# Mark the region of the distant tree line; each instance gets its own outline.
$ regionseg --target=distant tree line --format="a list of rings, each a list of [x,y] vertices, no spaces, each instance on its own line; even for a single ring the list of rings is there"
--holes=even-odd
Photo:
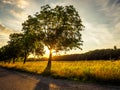
[[[120,59],[120,49],[99,49],[91,51],[81,54],[73,54],[69,55],[55,56],[54,55],[53,60],[61,60],[65,61],[63,60],[68,61],[83,60],[116,60]]]

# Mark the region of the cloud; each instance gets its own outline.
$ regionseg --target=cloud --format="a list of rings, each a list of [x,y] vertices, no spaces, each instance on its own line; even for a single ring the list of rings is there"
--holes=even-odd
[[[7,36],[7,39],[11,31],[11,29],[20,30],[21,30],[21,23],[26,20],[27,15],[32,15],[39,11],[41,6],[48,4],[52,7],[54,7],[57,5],[63,5],[61,6],[69,5],[73,5],[79,13],[83,22],[83,26],[84,24],[86,28],[85,29],[82,33],[83,41],[84,41],[83,48],[85,50],[95,49],[100,48],[111,47],[115,45],[119,45],[120,35],[120,0],[0,0],[0,23],[6,26],[0,26],[2,28],[4,28],[1,32],[0,30],[0,38],[3,38],[1,40],[5,39]],[[10,30],[6,29],[5,27],[11,28]]]
[[[20,12],[16,10],[10,10],[10,12],[13,16],[17,18],[17,20],[21,21],[20,22],[26,19],[27,15],[25,12]]]
[[[113,34],[115,39],[118,40],[120,46],[120,22],[118,22],[113,28],[112,32]]]
[[[3,0],[3,3],[9,4],[13,4],[14,2],[14,0]]]
[[[119,31],[120,29],[120,22],[115,25],[115,30]]]
[[[3,25],[0,24],[0,34],[7,35],[13,32],[13,30],[7,28]]]
[[[19,30],[21,29],[21,23],[26,20],[27,15],[28,15],[26,11],[25,10],[27,7],[28,9],[29,1],[32,1],[30,0],[3,0],[1,1],[0,2],[0,9],[1,7],[0,12],[0,21],[2,24],[3,25],[7,26],[9,28]]]
[[[14,5],[15,3],[15,1],[13,0],[1,0],[0,4],[1,2],[2,6],[3,4],[5,8],[5,5],[9,6],[10,5]]]
[[[22,8],[26,8],[29,4],[28,2],[30,1],[27,0],[15,0],[18,2],[16,3],[18,7]]]
[[[113,38],[114,38],[111,42],[117,45],[118,46],[120,46],[120,40],[119,42],[120,38],[120,0],[106,0],[106,2],[103,0],[96,0],[101,7],[100,12],[101,10],[104,14],[105,12],[105,14],[110,20],[109,24],[108,22],[109,27],[108,28],[110,32],[113,36]]]
[[[58,5],[65,6],[67,4],[66,1],[60,0],[62,1],[56,2],[50,2],[50,6],[54,8],[57,4]]]
[[[9,39],[9,35],[12,33],[18,32],[19,31],[12,30],[8,28],[7,28],[3,25],[0,24],[0,46],[2,46],[6,44]]]
[[[109,30],[107,25],[105,24],[103,24],[97,25],[86,22],[84,24],[86,27],[84,31],[82,32],[82,36],[84,43],[83,42],[84,46],[83,44],[83,50],[86,51],[91,50],[97,48],[95,49],[101,48],[105,48],[106,47],[110,48],[115,45],[117,44],[115,43],[119,42],[114,38],[114,34],[109,31],[111,30]]]
[[[95,3],[90,5],[97,6],[94,11],[91,12],[89,9],[89,11],[87,10],[82,12],[82,14],[80,13],[84,17],[83,20],[84,25],[86,26],[85,31],[83,31],[82,38],[83,36],[84,46],[83,44],[83,49],[87,51],[92,49],[103,48],[111,48],[115,45],[119,47],[120,47],[120,0],[89,0],[91,1],[95,1],[93,2]],[[96,18],[96,21],[95,19],[91,20],[89,20],[90,16],[92,18]],[[101,23],[98,23],[99,20],[103,20],[102,21]],[[93,16],[96,14],[95,13],[99,13],[98,14],[97,16]],[[91,8],[91,6],[87,6],[90,8]],[[93,15],[89,13],[91,13],[95,14]],[[86,12],[88,11],[89,12],[88,14]],[[97,23],[93,23],[93,22],[97,22]],[[87,17],[86,14],[88,15]]]
[[[106,3],[105,0],[96,0],[97,4],[101,6],[101,7],[100,11],[103,11],[106,15],[107,16],[110,18],[111,18],[112,22],[115,23],[119,21],[120,21],[120,1],[119,3],[120,0],[106,0]],[[114,21],[113,22],[113,20],[114,20]]]
[[[28,2],[31,0],[3,0],[3,3],[8,4],[15,5],[20,8],[22,9],[26,8],[29,4]]]

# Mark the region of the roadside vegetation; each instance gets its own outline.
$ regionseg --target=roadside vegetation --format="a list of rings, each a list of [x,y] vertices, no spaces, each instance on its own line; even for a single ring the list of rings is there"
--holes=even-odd
[[[51,76],[55,78],[61,78],[73,80],[81,81],[85,82],[83,81],[89,81],[104,82],[115,83],[119,83],[120,81],[120,60],[114,61],[109,61],[111,60],[107,61],[99,60],[100,61],[95,60],[93,61],[52,61],[51,74],[48,75]],[[13,70],[18,70],[27,72],[31,73],[40,74],[42,74],[42,76],[47,63],[47,61],[33,61],[35,62],[30,61],[32,62],[28,62],[25,64],[21,63],[23,62],[10,63],[11,64],[7,63],[3,64],[4,63],[0,63],[0,66],[15,69]]]

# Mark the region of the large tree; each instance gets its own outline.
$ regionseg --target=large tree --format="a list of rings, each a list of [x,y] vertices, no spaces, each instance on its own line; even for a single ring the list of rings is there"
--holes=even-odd
[[[49,57],[48,63],[45,71],[50,72],[51,68],[52,50],[56,50],[57,52],[63,50],[69,50],[77,48],[81,49],[82,42],[81,37],[81,31],[82,31],[84,26],[82,24],[81,18],[76,10],[72,5],[63,7],[64,6],[57,6],[54,8],[52,8],[48,5],[46,5],[41,7],[41,11],[36,13],[34,17],[35,18],[29,18],[30,21],[35,23],[31,23],[31,27],[33,31],[34,29],[35,34],[39,36],[40,40],[44,46],[47,46],[50,52]],[[43,38],[40,38],[41,37]]]

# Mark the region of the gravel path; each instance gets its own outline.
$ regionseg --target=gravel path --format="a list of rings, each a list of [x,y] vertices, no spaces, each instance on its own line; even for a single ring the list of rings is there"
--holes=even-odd
[[[0,90],[120,90],[120,86],[115,86],[103,85],[88,83],[80,83],[72,81],[58,79],[54,79],[49,77],[44,77],[36,75],[34,75],[23,73],[18,72],[4,69],[0,68]]]

